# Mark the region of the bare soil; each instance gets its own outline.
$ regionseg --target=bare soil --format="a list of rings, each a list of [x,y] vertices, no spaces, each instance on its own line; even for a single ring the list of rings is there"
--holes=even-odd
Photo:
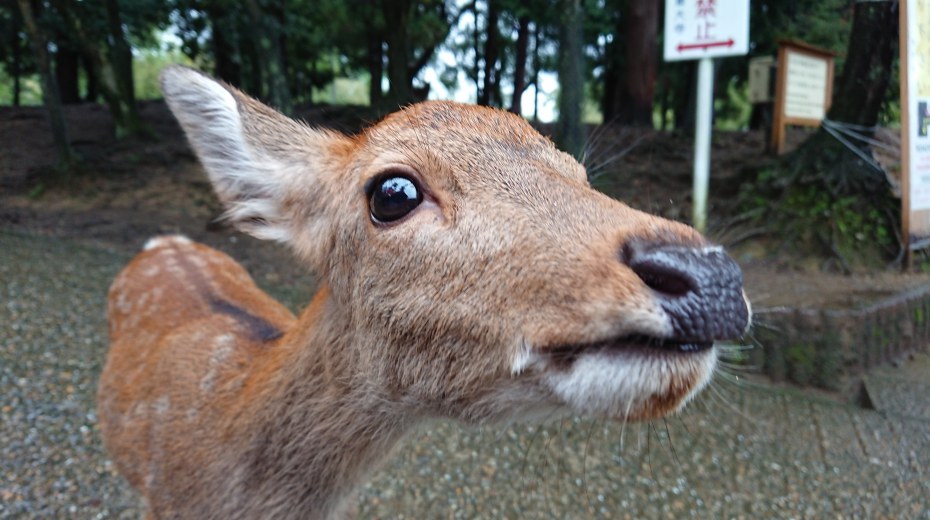
[[[181,131],[162,102],[146,102],[141,105],[141,114],[153,131],[153,138],[115,141],[108,111],[102,106],[89,104],[66,107],[71,143],[85,160],[79,170],[65,177],[55,173],[55,154],[43,109],[35,107],[0,108],[0,229],[88,240],[121,251],[136,251],[152,234],[181,233],[227,251],[250,269],[260,284],[313,285],[312,278],[283,247],[262,243],[235,232],[219,223],[220,206]],[[930,282],[930,274],[902,274],[894,270],[844,275],[830,272],[831,264],[821,259],[784,259],[770,253],[772,243],[744,239],[744,231],[734,224],[738,217],[734,201],[739,188],[741,170],[771,160],[765,153],[763,132],[716,132],[713,143],[709,234],[729,248],[744,269],[747,290],[758,311],[779,306],[849,308],[864,305],[908,288]],[[592,128],[585,162],[598,188],[638,209],[686,222],[691,212],[691,138],[683,135],[610,128]],[[308,123],[355,131],[369,115],[356,109],[315,109],[300,114]],[[794,145],[804,139],[803,131],[790,135]]]

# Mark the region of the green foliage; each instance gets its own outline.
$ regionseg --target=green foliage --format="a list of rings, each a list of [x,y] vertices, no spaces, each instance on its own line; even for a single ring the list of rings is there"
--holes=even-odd
[[[335,105],[369,105],[368,81],[367,77],[362,76],[353,78],[336,77],[329,85],[319,88],[315,88],[313,96],[314,100],[318,103],[325,103]]]
[[[778,237],[773,251],[803,256],[811,255],[838,260],[845,271],[865,267],[881,267],[895,257],[899,247],[896,232],[900,225],[896,199],[891,196],[887,187],[871,192],[857,192],[842,193],[828,183],[824,171],[813,171],[804,176],[794,175],[789,165],[759,171],[754,181],[742,185],[740,196],[741,208],[750,218],[751,225],[767,228],[771,237]]]
[[[601,111],[600,106],[592,97],[585,97],[582,107],[581,119],[582,123],[589,124],[603,124],[603,115]]]
[[[815,360],[815,349],[813,344],[806,342],[801,343],[795,343],[788,346],[785,353],[785,357],[789,370],[789,376],[792,381],[802,385],[808,384],[812,380],[816,373]]]
[[[29,191],[27,195],[29,199],[35,200],[40,198],[46,191],[47,187],[45,183],[40,181],[33,187]]]
[[[838,253],[848,260],[868,255],[869,250],[889,250],[895,246],[893,232],[889,227],[885,217],[879,210],[857,197],[833,198],[829,193],[811,185],[807,190],[801,189],[791,190],[786,201],[785,211],[797,216],[799,222],[806,222],[813,230],[799,230],[799,236],[814,239],[813,233],[820,234],[823,239],[834,244]]]
[[[33,73],[27,76],[21,76],[21,97],[20,101],[22,105],[42,105],[42,96],[41,83],[37,74]],[[4,70],[0,69],[0,104],[7,104],[12,105],[14,96],[13,91],[14,85],[13,78]]]
[[[749,101],[747,89],[742,87],[736,80],[731,80],[726,86],[726,96],[722,96],[715,100],[714,104],[715,108],[715,117],[714,124],[717,129],[728,131],[745,130],[747,126],[752,110],[752,105]]]
[[[135,99],[144,100],[162,99],[158,76],[162,69],[171,64],[180,64],[193,65],[191,61],[178,51],[145,51],[137,53],[133,61],[133,72],[135,80]]]

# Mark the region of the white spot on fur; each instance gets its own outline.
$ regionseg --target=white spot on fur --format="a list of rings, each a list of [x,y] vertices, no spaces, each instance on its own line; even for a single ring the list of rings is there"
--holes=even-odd
[[[127,314],[131,312],[133,307],[132,303],[127,292],[120,292],[116,299],[116,307],[118,311],[124,314]]]
[[[213,349],[211,353],[208,369],[201,381],[200,386],[201,390],[205,392],[212,392],[214,388],[216,378],[220,369],[228,360],[234,351],[234,345],[235,337],[231,334],[223,334],[215,338],[213,342]]]
[[[534,359],[534,355],[526,341],[523,341],[518,348],[511,364],[511,374],[515,376],[521,374],[527,367],[531,365]]]
[[[192,243],[192,241],[186,237],[179,235],[170,235],[166,236],[160,236],[149,239],[144,246],[143,250],[147,251],[158,248],[171,246],[172,245],[187,245]]]
[[[170,407],[170,396],[164,395],[155,401],[152,406],[152,409],[158,417],[163,417],[169,411]]]

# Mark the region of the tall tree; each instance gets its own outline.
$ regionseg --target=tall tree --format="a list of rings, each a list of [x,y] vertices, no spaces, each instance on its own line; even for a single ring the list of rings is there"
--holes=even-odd
[[[413,81],[432,59],[438,46],[445,41],[451,28],[456,24],[464,9],[455,8],[455,2],[448,0],[421,0],[417,2],[410,0],[375,0],[380,2],[383,25],[384,44],[386,48],[387,76],[390,89],[384,97],[385,108],[391,108],[425,98],[429,86],[416,88]],[[370,44],[368,49],[375,49],[374,45]]]
[[[48,50],[48,39],[42,29],[37,24],[30,0],[18,0],[18,3],[24,26],[31,39],[36,61],[42,81],[42,87],[43,102],[48,115],[54,143],[58,154],[59,166],[63,169],[67,169],[75,163],[77,158],[70,145],[67,128],[62,109],[56,81],[53,76]]]
[[[584,20],[581,0],[560,0],[561,20],[559,26],[559,76],[560,90],[558,103],[559,117],[556,129],[556,142],[561,149],[573,155],[577,158],[581,158],[585,136],[581,118],[584,98],[584,81],[583,24]]]
[[[209,49],[212,54],[214,66],[214,72],[218,78],[236,87],[242,86],[242,60],[239,47],[239,36],[243,27],[239,21],[242,17],[240,13],[230,9],[218,2],[203,2],[203,8],[210,25],[210,36]]]
[[[114,0],[107,0],[104,13],[90,10],[98,5],[90,6],[65,0],[50,0],[53,6],[89,63],[92,74],[96,77],[98,87],[109,108],[113,121],[116,135],[121,138],[133,135],[146,135],[151,132],[142,121],[135,102],[132,75],[132,55],[124,33],[118,3]],[[106,33],[102,32],[100,26],[101,19],[105,19]]]
[[[659,2],[652,0],[628,0],[622,17],[623,23],[622,35],[625,42],[625,55],[623,77],[617,90],[616,104],[612,107],[616,112],[618,123],[628,125],[651,128],[658,60],[658,37]],[[608,115],[605,109],[604,120],[610,120],[613,114]]]
[[[384,37],[381,27],[378,27],[368,33],[367,41],[368,49],[368,102],[373,106],[380,106],[382,101],[381,81],[384,76]]]
[[[287,81],[287,72],[285,67],[283,43],[284,11],[284,4],[277,1],[265,3],[264,10],[257,0],[246,0],[249,12],[255,24],[256,31],[252,40],[257,58],[255,64],[260,66],[265,80],[263,91],[259,95],[269,103],[285,113],[290,113],[292,109],[290,90]]]
[[[514,64],[513,85],[513,91],[511,103],[509,110],[514,113],[518,114],[522,114],[522,96],[527,86],[526,78],[530,35],[530,16],[523,14],[518,19],[518,24],[516,46],[516,52]]]
[[[70,48],[65,38],[56,38],[56,50],[54,56],[54,71],[58,90],[63,104],[75,104],[80,102],[79,73],[80,54],[74,50]]]
[[[500,11],[498,2],[491,0],[486,0],[487,11],[483,55],[482,85],[478,92],[477,104],[487,106],[500,104],[500,72],[499,68],[500,52],[500,43],[501,37],[499,27],[499,17]]]
[[[385,39],[387,47],[387,71],[390,87],[388,95],[388,103],[395,106],[406,104],[413,101],[413,87],[408,78],[409,43],[408,34],[413,5],[412,0],[387,0],[382,2],[383,15],[385,24]]]
[[[132,51],[124,29],[125,25],[121,16],[120,5],[117,0],[106,0],[106,22],[107,30],[105,39],[108,43],[108,52],[118,94],[121,100],[121,104],[127,115],[127,120],[131,120],[130,127],[138,124],[139,119],[136,107]],[[136,132],[136,128],[130,128],[132,133]]]

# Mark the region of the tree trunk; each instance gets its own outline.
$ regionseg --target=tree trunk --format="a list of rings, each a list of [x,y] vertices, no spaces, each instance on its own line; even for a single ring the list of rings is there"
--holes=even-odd
[[[412,96],[414,101],[422,101],[428,98],[430,86],[427,84],[421,87],[413,88],[413,81],[422,69],[428,64],[435,52],[438,46],[444,42],[448,34],[448,29],[457,24],[458,17],[448,25],[446,32],[440,35],[432,35],[430,41],[424,42],[423,48],[418,56],[414,57],[409,36],[407,36],[406,46],[411,55],[408,59],[407,74],[406,84],[410,86]],[[436,5],[442,10],[441,16],[446,17],[446,9],[444,3],[440,2]],[[460,18],[462,11],[459,11]]]
[[[79,84],[78,80],[79,58],[79,54],[65,45],[63,37],[58,39],[57,46],[57,50],[55,54],[55,77],[62,104],[75,104],[80,103]]]
[[[21,70],[22,64],[20,34],[22,26],[22,20],[21,15],[18,9],[13,8],[11,14],[12,21],[9,41],[12,53],[11,74],[13,81],[12,104],[17,107],[21,105]]]
[[[116,137],[122,138],[134,135],[151,135],[150,131],[141,120],[137,112],[132,91],[131,50],[128,54],[128,70],[119,71],[111,60],[110,53],[105,51],[86,31],[84,23],[73,10],[74,5],[66,0],[51,0],[52,4],[74,36],[75,40],[80,46],[85,57],[90,63],[91,74],[97,77],[97,85],[109,108],[113,120]],[[119,6],[108,4],[108,17],[114,17],[110,20],[111,30],[115,29],[114,24],[119,25],[119,36],[122,32],[118,11],[111,11]],[[125,50],[116,52],[124,68],[127,67]],[[124,37],[122,43],[112,42],[114,46],[124,45],[128,48]]]
[[[612,26],[613,38],[605,45],[603,63],[603,89],[600,101],[600,106],[604,124],[611,124],[616,123],[619,116],[619,109],[621,94],[621,84],[623,80],[623,62],[626,56],[625,47],[624,22],[627,16],[625,6],[626,2],[619,0],[607,1],[607,8],[618,13]]]
[[[584,61],[583,48],[583,15],[581,0],[560,0],[561,19],[560,23],[559,66],[560,93],[558,102],[559,108],[559,118],[556,129],[556,142],[561,149],[580,159],[582,155],[584,143],[584,131],[581,119],[584,95],[584,79],[582,66]]]
[[[83,100],[86,102],[96,103],[100,97],[99,80],[93,69],[93,65],[89,59],[83,55],[81,57],[81,67],[84,69],[86,77],[86,88]]]
[[[690,60],[679,64],[684,70],[677,83],[681,88],[674,91],[679,94],[673,101],[672,105],[674,117],[674,129],[679,132],[690,134],[694,132],[696,113],[696,80],[698,71],[697,60]]]
[[[626,5],[623,35],[625,42],[625,55],[623,79],[619,86],[618,119],[619,124],[650,128],[653,126],[652,117],[658,57],[658,34],[659,2],[652,0],[630,0]]]
[[[207,3],[205,7],[206,14],[210,21],[212,38],[211,45],[214,58],[216,76],[232,86],[240,87],[242,83],[242,70],[240,64],[236,59],[237,49],[236,43],[227,36],[227,31],[234,34],[233,28],[235,21],[232,17],[226,14],[228,10],[217,8],[211,3]]]
[[[291,114],[293,110],[293,104],[288,81],[288,64],[286,48],[287,42],[285,30],[286,25],[284,0],[272,4],[273,8],[270,17],[271,28],[269,37],[272,45],[272,58],[268,63],[268,71],[277,105],[284,114]]]
[[[257,33],[253,40],[258,60],[254,65],[256,69],[260,68],[265,81],[264,87],[264,97],[267,102],[282,112],[288,114],[292,112],[292,105],[290,93],[287,81],[281,41],[281,30],[284,25],[284,13],[283,6],[276,3],[272,5],[269,12],[264,12],[256,0],[248,0],[247,4],[250,13],[258,28]]]
[[[474,53],[473,78],[475,82],[476,94],[476,102],[483,97],[483,83],[481,77],[481,71],[482,49],[480,43],[480,34],[478,21],[479,17],[477,2],[473,2],[471,6],[474,19],[474,24],[472,34],[472,44]]]
[[[487,20],[484,47],[483,84],[481,90],[481,95],[476,102],[480,105],[487,105],[497,104],[495,93],[497,89],[497,72],[499,49],[499,41],[498,26],[499,10],[496,2],[492,0],[487,0]]]
[[[620,36],[620,29],[618,28],[614,38],[606,47],[604,62],[604,83],[601,101],[601,110],[604,124],[612,124],[617,122],[619,115],[619,109],[621,94],[621,89],[619,85],[622,81],[622,59],[617,59],[622,53],[623,44]]]
[[[30,0],[18,0],[19,7],[24,26],[31,39],[37,67],[42,80],[43,87],[42,92],[44,104],[46,108],[59,162],[59,168],[68,169],[76,162],[77,158],[72,149],[68,138],[67,126],[63,114],[57,86],[52,74],[50,61],[47,49],[48,44],[46,36],[37,25],[34,17]]]
[[[382,96],[382,80],[384,73],[384,62],[383,39],[382,34],[378,31],[373,30],[373,27],[369,27],[367,38],[368,56],[368,69],[370,78],[369,91],[369,98],[371,107],[380,107],[383,101]]]
[[[127,112],[128,118],[133,121],[139,121],[135,100],[133,64],[132,52],[124,32],[117,0],[107,0],[106,6],[109,37],[110,61],[114,70],[117,90]]]
[[[382,5],[386,29],[385,34],[388,50],[388,76],[390,87],[387,98],[390,108],[408,104],[413,101],[413,91],[408,68],[409,46],[407,34],[411,10],[412,6],[410,0],[396,0],[394,1],[385,1]]]
[[[541,29],[538,23],[534,24],[533,49],[533,57],[532,61],[533,73],[534,98],[533,105],[533,118],[534,122],[539,122],[539,111],[540,83],[539,79],[541,66],[540,61],[540,53],[539,44]]]
[[[522,113],[521,101],[522,95],[526,87],[526,70],[528,54],[530,19],[526,16],[519,17],[519,24],[516,45],[516,55],[514,69],[514,77],[513,81],[514,89],[510,109],[510,111],[518,115]]]
[[[828,119],[866,126],[874,126],[877,122],[886,91],[892,77],[892,68],[897,47],[898,21],[897,2],[887,1],[860,1],[855,4],[854,17],[844,68],[835,92],[832,105],[827,115]]]
[[[255,42],[256,38],[253,34],[246,34],[243,30],[239,36],[239,45],[243,52],[243,70],[242,74],[245,91],[258,98],[263,98],[267,95],[264,90],[265,86],[264,70],[261,64],[262,60],[258,46]]]

